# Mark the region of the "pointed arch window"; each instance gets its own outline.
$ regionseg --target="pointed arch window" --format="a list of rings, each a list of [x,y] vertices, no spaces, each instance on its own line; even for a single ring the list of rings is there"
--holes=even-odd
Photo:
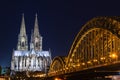
[[[24,47],[24,42],[22,42],[22,47]]]

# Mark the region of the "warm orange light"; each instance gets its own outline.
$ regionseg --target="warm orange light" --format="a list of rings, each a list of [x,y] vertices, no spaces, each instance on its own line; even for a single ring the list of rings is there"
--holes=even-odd
[[[89,64],[92,62],[90,61],[86,62]]]
[[[93,62],[97,62],[99,60],[95,59],[94,58]]]
[[[116,59],[118,57],[116,53],[114,53],[110,55],[111,58]]]
[[[80,66],[80,64],[77,64],[77,66]]]
[[[57,80],[61,80],[63,79],[57,78],[54,79]]]
[[[118,75],[116,76],[112,76],[112,80],[120,80],[120,76]]]
[[[57,78],[55,78],[55,80],[60,80]]]
[[[104,60],[105,60],[105,57],[102,57],[99,59]]]
[[[68,67],[65,68],[68,69]]]
[[[85,63],[82,63],[82,65],[85,65]]]

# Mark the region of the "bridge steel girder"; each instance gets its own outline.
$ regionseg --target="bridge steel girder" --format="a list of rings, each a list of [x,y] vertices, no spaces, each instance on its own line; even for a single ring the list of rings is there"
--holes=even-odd
[[[67,57],[64,59],[61,57],[55,57],[50,67],[50,69],[48,75],[48,77],[54,77],[56,76],[70,74],[75,72],[79,72],[86,71],[86,70],[98,68],[100,65],[100,67],[104,67],[104,65],[111,65],[115,63],[119,64],[120,62],[120,17],[115,17],[117,16],[111,17],[104,16],[106,17],[97,17],[92,19],[85,24],[81,29],[75,38],[75,39],[71,47]],[[52,74],[49,74],[51,72],[57,71],[61,69],[64,73],[62,74],[58,74],[60,73],[50,76]],[[61,67],[58,68],[58,63]],[[116,66],[117,67],[112,67],[114,68],[118,67]]]
[[[65,67],[65,58],[67,57],[62,56],[58,56],[54,58],[50,67],[50,69],[48,75],[51,76],[55,74],[56,75],[63,74],[64,73],[62,69]]]
[[[94,18],[86,23],[79,32],[75,38],[74,42],[73,43],[69,52],[69,54],[73,52],[71,51],[73,51],[75,46],[76,46],[76,44],[82,36],[83,35],[88,31],[94,28],[100,28],[108,30],[120,38],[120,17],[97,17],[95,18]]]
[[[94,67],[98,65],[104,64],[108,63],[109,64],[113,62],[118,61],[120,57],[119,53],[120,51],[120,33],[120,17],[96,17],[86,23],[79,32],[76,37],[72,45],[67,58],[66,64],[65,67],[70,69],[65,72],[69,72],[68,73],[72,71],[81,70],[85,68]],[[101,61],[100,60],[100,59],[104,61],[103,62]],[[114,60],[111,58],[115,58]],[[83,68],[80,67],[82,65]],[[90,53],[91,51],[91,55]],[[77,65],[78,67],[76,67]]]

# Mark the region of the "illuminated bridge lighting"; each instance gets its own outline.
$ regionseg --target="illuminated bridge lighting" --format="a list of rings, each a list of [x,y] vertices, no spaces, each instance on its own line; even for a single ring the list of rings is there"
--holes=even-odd
[[[109,56],[114,59],[118,58],[118,55],[115,53],[113,53]]]
[[[66,79],[62,79],[57,77],[53,80],[64,80]]]
[[[111,70],[120,69],[116,67],[120,65],[120,53],[119,55],[120,49],[120,17],[96,17],[91,20],[84,25],[75,38],[75,39],[72,45],[68,54],[68,56],[58,56],[54,58],[51,65],[50,66],[49,73],[53,74],[52,76],[68,74],[79,71],[80,72],[84,70],[94,69],[101,68],[101,66],[104,70],[104,66],[106,70]],[[109,69],[110,66],[115,69]],[[59,80],[57,77],[55,80]],[[47,75],[50,76],[51,78],[51,75]],[[96,69],[95,72],[97,72]]]

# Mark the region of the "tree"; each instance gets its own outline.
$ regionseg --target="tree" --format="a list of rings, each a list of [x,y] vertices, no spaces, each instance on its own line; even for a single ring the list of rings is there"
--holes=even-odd
[[[6,75],[8,75],[9,77],[10,73],[10,67],[6,67]]]

